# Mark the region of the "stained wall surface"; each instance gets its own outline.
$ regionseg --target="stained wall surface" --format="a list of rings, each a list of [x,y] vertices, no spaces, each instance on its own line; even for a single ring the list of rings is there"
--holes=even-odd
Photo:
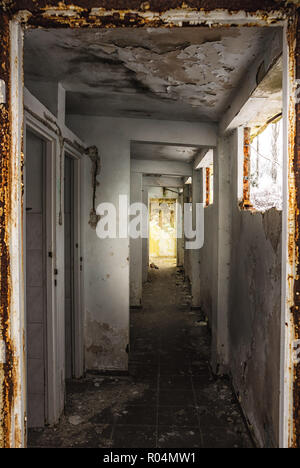
[[[239,396],[243,408],[252,427],[260,445],[266,447],[278,446],[279,397],[280,385],[280,351],[281,283],[281,246],[282,212],[273,209],[263,213],[240,210],[237,198],[237,136],[236,131],[229,143],[230,152],[233,156],[231,162],[231,172],[234,178],[232,182],[232,240],[230,282],[229,326],[230,356],[230,369],[235,389]]]

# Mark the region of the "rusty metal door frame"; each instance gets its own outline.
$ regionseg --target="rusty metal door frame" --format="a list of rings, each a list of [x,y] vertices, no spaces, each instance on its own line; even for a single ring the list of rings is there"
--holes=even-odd
[[[293,341],[295,339],[294,326],[291,310],[294,302],[294,289],[293,278],[295,278],[295,221],[294,203],[295,183],[293,166],[294,152],[294,145],[290,135],[294,133],[295,119],[295,80],[296,80],[294,63],[295,47],[295,41],[293,37],[293,25],[286,22],[284,28],[283,41],[283,132],[283,189],[282,238],[282,286],[281,309],[281,336],[280,391],[279,439],[280,447],[287,448],[292,446],[294,434],[293,427],[293,365],[292,361]]]
[[[22,279],[22,243],[21,239],[22,227],[22,129],[23,117],[22,113],[23,65],[22,61],[23,43],[21,26],[29,22],[32,27],[41,26],[84,26],[113,27],[115,20],[119,26],[151,25],[155,26],[168,27],[172,24],[179,27],[185,23],[194,25],[225,26],[235,25],[240,27],[252,25],[265,26],[279,25],[285,28],[285,46],[290,45],[285,51],[286,63],[289,73],[284,87],[288,92],[286,105],[289,110],[286,114],[286,138],[289,142],[286,152],[286,163],[289,169],[285,181],[286,193],[284,223],[283,274],[283,304],[282,339],[283,347],[281,367],[282,377],[280,420],[281,429],[280,446],[289,446],[293,445],[293,416],[290,398],[292,394],[291,387],[294,375],[293,368],[288,369],[286,363],[290,361],[293,332],[293,322],[288,333],[285,318],[290,316],[290,306],[294,304],[294,290],[296,255],[296,222],[295,195],[296,187],[293,168],[295,124],[295,105],[293,97],[295,82],[295,51],[293,47],[296,36],[290,22],[281,11],[249,13],[242,11],[235,14],[225,11],[195,12],[178,5],[178,9],[163,13],[147,11],[107,11],[103,8],[95,9],[89,20],[83,10],[59,6],[53,7],[48,11],[37,6],[35,13],[18,13],[16,18],[10,21],[10,35],[9,42],[4,42],[2,56],[9,50],[10,56],[5,58],[6,63],[10,63],[10,73],[4,75],[10,77],[10,82],[6,84],[10,91],[9,109],[11,114],[11,125],[4,125],[10,133],[6,150],[10,150],[12,183],[8,185],[11,202],[10,219],[14,219],[13,223],[6,219],[10,226],[5,225],[8,234],[6,242],[10,249],[9,265],[10,275],[15,280],[9,285],[10,299],[7,312],[10,318],[9,337],[4,334],[5,344],[12,355],[9,365],[13,367],[14,379],[5,373],[3,377],[11,389],[10,404],[5,406],[6,410],[0,432],[0,442],[7,446],[25,446],[25,424],[26,414],[24,394],[24,373],[25,359],[23,336],[24,324],[24,283]],[[66,16],[66,9],[71,14]]]

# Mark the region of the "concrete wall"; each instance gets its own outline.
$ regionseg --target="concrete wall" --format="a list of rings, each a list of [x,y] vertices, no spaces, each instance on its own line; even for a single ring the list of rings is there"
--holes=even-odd
[[[215,169],[214,204],[204,209],[205,223],[205,236],[204,245],[200,252],[200,275],[201,307],[208,317],[213,336],[212,353],[212,363],[214,371],[229,373],[245,414],[249,421],[259,445],[266,447],[278,446],[279,418],[280,362],[281,265],[281,245],[282,213],[273,209],[265,213],[244,211],[239,208],[239,197],[242,193],[242,182],[243,148],[239,139],[240,131],[236,131],[228,137],[220,138],[214,161]],[[186,271],[189,272],[189,263],[186,257]]]
[[[211,234],[216,227],[215,212],[214,204],[204,208],[204,244],[199,253],[200,269],[200,305],[201,309],[209,319],[209,323],[211,326],[212,314],[213,292],[213,252],[215,247],[214,238]]]
[[[89,224],[89,216],[92,205],[92,166],[90,161],[87,157],[85,161],[83,222],[84,228],[84,252],[83,256],[85,276],[85,342],[86,368],[93,370],[127,370],[128,360],[126,348],[129,343],[129,239],[101,239],[97,237],[96,232]],[[98,177],[99,185],[97,189],[96,206],[101,202],[112,203],[118,210],[119,202],[119,195],[126,195],[130,201],[130,147],[129,140],[122,133],[121,128],[112,133],[113,125],[104,119],[97,122],[93,117],[87,118],[78,117],[73,119],[73,126],[78,134],[85,135],[87,143],[98,147],[101,160],[101,173]]]
[[[147,282],[148,278],[149,256],[149,238],[147,237],[142,239],[142,281],[143,283]],[[142,198],[144,205],[148,206],[148,187],[143,186],[142,191]],[[147,216],[143,217],[144,228],[147,228],[149,232],[149,221],[148,216],[146,217]]]
[[[191,251],[185,248],[184,249],[184,270],[186,279],[190,282],[191,282],[191,264],[190,253]],[[189,184],[185,184],[183,190],[183,203],[190,203],[191,201],[192,186]],[[186,242],[186,238],[184,236],[184,247]],[[183,221],[184,219],[184,214],[183,216]]]
[[[260,445],[266,447],[278,446],[279,395],[280,385],[280,326],[281,292],[281,243],[282,213],[273,209],[263,214],[256,212],[241,211],[238,206],[237,191],[237,169],[238,157],[237,132],[231,137],[232,171],[234,179],[232,183],[232,248],[231,253],[229,315],[230,369],[235,389],[239,396],[244,411],[252,427]]]
[[[87,159],[85,170],[85,208],[83,214],[85,250],[84,254],[85,274],[86,328],[86,367],[90,369],[127,369],[127,360],[126,347],[129,342],[129,260],[130,254],[129,239],[113,239],[101,240],[97,237],[95,232],[88,223],[92,200],[91,167],[90,163]],[[126,194],[130,199],[130,141],[137,141],[216,146],[216,126],[209,124],[147,120],[106,118],[91,116],[67,116],[66,122],[69,127],[85,140],[88,145],[97,145],[100,151],[102,163],[101,173],[98,177],[100,185],[97,189],[96,206],[101,202],[112,202],[118,206],[118,200],[119,194]],[[141,265],[135,270],[142,278],[142,255],[139,255]]]
[[[130,241],[130,306],[135,307],[141,307],[142,303],[142,279],[143,257],[143,239],[140,237],[136,239],[131,238]],[[137,203],[142,203],[143,201],[142,182],[143,176],[141,173],[137,173],[131,172],[130,200],[130,204]]]

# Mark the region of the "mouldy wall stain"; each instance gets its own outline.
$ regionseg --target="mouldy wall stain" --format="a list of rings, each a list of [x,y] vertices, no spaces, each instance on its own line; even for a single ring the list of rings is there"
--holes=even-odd
[[[234,248],[232,252],[230,309],[229,326],[231,353],[230,363],[234,386],[246,415],[252,427],[260,445],[266,447],[278,447],[278,421],[280,378],[280,346],[281,286],[281,222],[282,214],[274,209],[264,214],[241,211],[235,208],[232,237]]]
[[[128,356],[126,352],[126,348],[128,343],[128,329],[122,329],[116,326],[109,324],[92,320],[88,313],[86,325],[85,336],[86,360],[86,368],[89,370],[127,370],[128,364]]]

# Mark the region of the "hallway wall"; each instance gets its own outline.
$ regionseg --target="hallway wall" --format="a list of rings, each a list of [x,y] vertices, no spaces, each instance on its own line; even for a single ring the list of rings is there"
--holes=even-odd
[[[234,387],[239,396],[242,407],[252,427],[260,445],[266,447],[278,446],[278,434],[280,375],[280,329],[281,299],[281,243],[282,213],[273,209],[264,213],[239,210],[237,193],[238,132],[234,132],[230,140],[230,148],[232,172],[234,179],[232,183],[232,239],[231,264],[229,333],[230,347],[230,371],[232,375]]]
[[[204,208],[204,244],[199,253],[200,269],[200,293],[201,301],[200,305],[202,310],[208,318],[210,325],[212,320],[212,308],[214,287],[213,284],[213,275],[214,271],[213,266],[214,237],[211,235],[212,231],[216,229],[215,208],[214,204]]]
[[[274,209],[264,213],[241,210],[239,206],[239,195],[241,191],[243,159],[243,146],[238,140],[241,130],[236,130],[230,135],[219,139],[217,155],[216,173],[219,180],[222,206],[217,206],[217,178],[214,191],[214,204],[205,208],[205,234],[204,245],[199,254],[200,260],[200,282],[201,306],[208,318],[213,337],[212,362],[214,370],[229,373],[245,414],[249,421],[259,445],[266,447],[278,446],[279,422],[280,363],[281,269],[281,247],[282,213]],[[215,235],[219,217],[221,236],[217,244]],[[222,366],[222,355],[214,350],[218,346],[224,350],[225,367]],[[185,268],[189,276],[188,252],[184,251],[186,255]],[[218,278],[216,273],[217,268],[218,261]],[[216,352],[216,362],[213,361]]]
[[[129,339],[129,289],[130,279],[129,266],[130,256],[129,239],[109,239],[101,240],[97,237],[95,232],[88,223],[92,200],[91,167],[90,161],[85,161],[85,204],[84,215],[85,250],[84,255],[85,273],[86,327],[86,367],[91,370],[111,369],[126,370],[128,357],[126,350]],[[104,118],[104,117],[69,115],[67,119],[67,124],[90,145],[98,145],[102,165],[101,173],[98,177],[100,185],[97,189],[96,207],[100,202],[111,202],[118,206],[119,193],[130,196],[130,141],[137,141],[216,146],[217,127],[213,124],[162,121],[150,120]],[[138,255],[141,265],[136,270],[140,276],[142,271],[142,255]]]

